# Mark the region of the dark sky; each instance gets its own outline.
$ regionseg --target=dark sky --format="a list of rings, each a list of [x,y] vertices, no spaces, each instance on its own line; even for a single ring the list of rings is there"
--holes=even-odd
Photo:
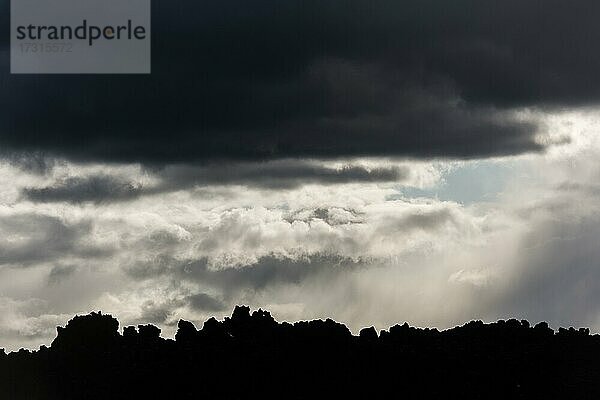
[[[542,149],[533,139],[539,130],[535,123],[513,119],[509,112],[520,107],[561,107],[593,103],[600,97],[600,87],[596,78],[600,63],[598,50],[600,3],[594,1],[524,0],[372,0],[266,0],[184,1],[153,0],[152,42],[152,74],[148,76],[9,76],[8,33],[0,36],[0,146],[7,151],[40,151],[80,160],[133,161],[156,163],[227,158],[246,160],[303,156],[334,157],[354,155],[391,155],[425,157],[473,157],[514,154]],[[9,33],[8,0],[1,0],[0,28]]]

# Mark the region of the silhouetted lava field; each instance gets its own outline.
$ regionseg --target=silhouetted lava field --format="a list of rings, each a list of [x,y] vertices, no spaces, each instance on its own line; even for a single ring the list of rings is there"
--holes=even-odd
[[[118,321],[109,315],[98,313],[75,317],[63,328],[59,327],[57,337],[49,348],[42,346],[39,351],[21,351],[8,354],[0,352],[0,390],[2,399],[258,399],[391,398],[428,399],[458,398],[473,399],[506,398],[582,398],[597,399],[600,395],[600,335],[590,335],[588,329],[561,329],[556,333],[543,322],[533,327],[526,321],[509,320],[488,324],[477,321],[442,332],[435,329],[419,329],[399,324],[379,333],[373,328],[362,329],[359,336],[353,336],[347,327],[331,320],[290,323],[277,323],[267,311],[258,310],[251,313],[249,307],[236,307],[232,316],[221,322],[211,317],[198,331],[191,322],[180,321],[175,340],[160,338],[160,329],[152,325],[125,328],[120,335]]]

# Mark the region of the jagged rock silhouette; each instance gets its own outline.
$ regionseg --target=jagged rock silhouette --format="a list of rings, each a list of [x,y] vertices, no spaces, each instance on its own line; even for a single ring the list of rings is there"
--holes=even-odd
[[[561,328],[556,334],[545,322],[531,327],[527,321],[510,320],[487,324],[477,320],[443,332],[433,329],[420,329],[404,324],[379,333],[372,327],[363,329],[358,336],[353,336],[346,326],[329,319],[294,323],[277,323],[267,311],[258,310],[251,313],[249,307],[237,306],[231,316],[221,321],[211,318],[199,330],[190,322],[180,320],[175,340],[160,338],[160,329],[152,325],[128,326],[119,334],[119,322],[109,315],[98,313],[75,317],[63,328],[59,327],[56,339],[49,348],[42,346],[39,351],[0,352],[0,398],[5,399],[242,399],[263,398],[267,399],[386,398],[434,399],[445,398],[482,399],[542,398],[595,399],[600,395],[600,336],[590,335],[588,329]]]

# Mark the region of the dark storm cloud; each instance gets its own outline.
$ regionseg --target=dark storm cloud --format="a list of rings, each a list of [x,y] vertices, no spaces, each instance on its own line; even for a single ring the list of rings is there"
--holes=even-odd
[[[186,300],[191,308],[195,310],[202,311],[223,311],[228,307],[223,302],[205,293],[198,293],[187,297]]]
[[[19,168],[26,172],[40,175],[44,175],[52,171],[59,161],[42,153],[38,152],[11,152],[4,154],[4,157],[0,156],[0,160],[6,160],[9,164]]]
[[[299,284],[309,277],[322,273],[333,273],[347,271],[365,264],[337,254],[306,254],[301,257],[295,258],[278,255],[270,255],[261,257],[254,263],[237,268],[215,269],[209,268],[206,260],[200,260],[180,267],[178,273],[183,278],[208,284],[221,289],[226,293],[244,289],[260,290],[279,284]]]
[[[338,184],[358,182],[385,182],[400,181],[406,179],[409,174],[408,168],[400,167],[381,167],[369,169],[359,165],[346,165],[340,168],[329,167],[301,160],[281,160],[277,161],[258,163],[224,164],[212,164],[204,167],[180,165],[170,166],[153,172],[163,181],[158,186],[156,190],[160,191],[182,189],[197,186],[220,184],[231,184],[244,185],[265,188],[293,188],[305,183]]]
[[[170,162],[226,158],[239,159],[373,155],[478,157],[542,150],[534,140],[539,127],[507,117],[503,111],[522,106],[566,106],[596,102],[600,96],[598,51],[600,3],[593,0],[504,0],[371,0],[287,0],[174,2],[159,0],[153,2],[153,74],[149,76],[9,76],[6,51],[0,61],[0,145],[14,151],[44,151],[82,160],[94,159],[150,162]],[[8,46],[8,0],[2,0],[0,48]]]
[[[185,302],[180,300],[167,300],[163,302],[156,302],[152,300],[149,300],[142,305],[141,310],[141,314],[139,322],[150,323],[165,323],[173,314],[174,310],[185,305]]]
[[[26,188],[22,191],[22,195],[27,199],[36,202],[67,202],[74,203],[93,202],[97,203],[129,200],[137,198],[141,193],[141,186],[126,182],[114,177],[103,175],[98,175],[84,178],[72,177],[58,183],[54,186],[39,188]]]
[[[271,189],[291,189],[307,183],[334,184],[376,182],[399,182],[409,177],[409,168],[396,166],[371,168],[355,165],[346,165],[340,168],[329,167],[305,161],[295,160],[282,160],[262,163],[221,163],[202,166],[196,165],[172,165],[161,168],[147,169],[148,173],[158,180],[157,184],[145,187],[139,183],[126,181],[118,177],[107,175],[95,175],[84,177],[70,177],[44,187],[29,187],[22,189],[21,194],[24,199],[39,203],[62,202],[77,204],[89,202],[98,203],[118,202],[133,200],[143,195],[150,195],[211,185],[241,185]]]
[[[189,281],[201,283],[221,290],[226,294],[245,289],[260,290],[275,284],[299,284],[309,277],[321,273],[333,273],[347,271],[366,265],[367,261],[356,260],[336,254],[326,254],[316,253],[293,257],[275,254],[260,257],[256,262],[236,267],[222,268],[211,268],[207,258],[191,261],[183,261],[170,257],[159,257],[151,263],[138,263],[125,270],[134,279],[143,280],[159,276],[169,276]],[[197,300],[199,305],[204,299],[188,299],[193,307],[193,302]]]

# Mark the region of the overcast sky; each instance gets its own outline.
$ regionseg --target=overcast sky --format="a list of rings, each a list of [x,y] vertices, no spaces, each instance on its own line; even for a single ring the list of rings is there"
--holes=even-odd
[[[124,324],[155,323],[171,336],[180,317],[196,322],[229,314],[236,303],[266,308],[281,320],[332,317],[355,330],[372,325],[381,329],[400,322],[445,328],[473,319],[524,318],[547,321],[553,326],[588,326],[600,333],[600,160],[599,1],[459,0],[325,0],[236,0],[175,3],[167,0],[155,0],[152,12],[153,62],[150,76],[9,75],[8,34],[0,34],[0,348],[36,347],[53,339],[56,328],[75,314],[98,310],[114,314]],[[0,29],[8,33],[8,0],[0,0]]]

